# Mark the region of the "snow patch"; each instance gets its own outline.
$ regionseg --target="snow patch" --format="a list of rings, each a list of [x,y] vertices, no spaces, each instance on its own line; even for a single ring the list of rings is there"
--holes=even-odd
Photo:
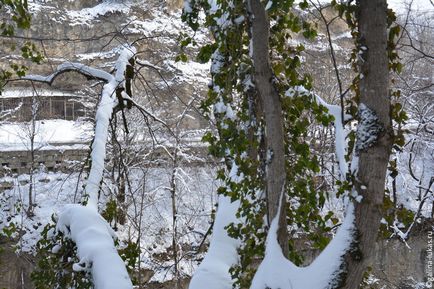
[[[359,107],[359,112],[358,110],[359,118],[359,123],[357,127],[357,131],[356,133],[357,137],[356,144],[356,153],[357,153],[370,147],[377,141],[378,135],[382,130],[382,128],[380,124],[377,116],[375,112],[365,105],[366,104],[361,103]]]
[[[71,205],[67,205],[61,213],[55,229],[59,231],[76,243],[77,247],[77,254],[80,260],[79,264],[74,264],[74,271],[83,270],[89,270],[91,274],[96,289],[131,289],[132,285],[123,261],[119,256],[115,247],[113,239],[115,234],[109,225],[94,208],[75,204]]]
[[[229,273],[229,269],[238,262],[238,255],[237,250],[240,245],[240,241],[229,237],[226,228],[231,223],[237,223],[236,213],[239,207],[239,201],[231,202],[230,197],[220,195],[218,202],[218,208],[214,225],[213,233],[210,242],[210,246],[204,259],[193,276],[188,289],[232,289],[232,279]]]
[[[88,122],[79,122],[64,120],[41,120],[35,122],[35,127],[34,150],[45,150],[55,148],[62,146],[66,148],[76,146],[81,147],[80,144],[89,142],[93,133],[92,131],[93,125]],[[16,151],[29,150],[31,146],[30,142],[31,124],[27,123],[4,123],[0,125],[0,151]]]
[[[118,12],[127,14],[129,12],[132,5],[129,1],[124,1],[106,0],[99,4],[94,7],[87,8],[77,11],[68,11],[66,12],[68,16],[71,20],[71,24],[69,24],[73,26],[78,25],[86,25],[91,26],[93,21],[97,18],[105,15],[111,13],[116,13]]]
[[[335,236],[329,244],[313,262],[308,267],[299,267],[294,264],[285,258],[277,241],[278,219],[276,216],[273,220],[269,232],[267,236],[265,257],[258,269],[252,282],[250,289],[261,289],[265,288],[276,289],[282,288],[301,289],[321,289],[328,288],[328,286],[339,271],[342,263],[342,258],[349,248],[351,244],[354,224],[354,207],[350,203],[347,208],[346,216],[341,226]]]

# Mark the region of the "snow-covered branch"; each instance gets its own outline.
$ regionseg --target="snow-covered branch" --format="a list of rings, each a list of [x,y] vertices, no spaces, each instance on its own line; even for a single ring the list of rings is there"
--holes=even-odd
[[[28,80],[38,82],[42,82],[51,85],[57,77],[64,73],[69,72],[76,72],[81,74],[91,79],[98,79],[106,82],[110,82],[113,78],[112,75],[102,70],[90,67],[80,63],[66,62],[57,67],[55,71],[51,74],[47,76],[33,75],[28,75],[19,79],[22,80]]]
[[[125,72],[131,58],[133,58],[135,53],[135,48],[131,47],[126,47],[121,53],[115,65],[115,77],[110,76],[109,81],[105,84],[103,88],[100,102],[97,107],[96,118],[95,134],[91,152],[91,167],[85,190],[89,197],[86,207],[79,206],[71,207],[62,213],[61,219],[65,219],[72,223],[77,222],[76,217],[88,214],[89,221],[83,220],[83,224],[77,224],[75,233],[73,231],[74,227],[70,226],[71,232],[71,236],[76,243],[78,255],[80,259],[91,264],[91,271],[94,284],[96,289],[105,289],[109,288],[118,289],[128,289],[132,288],[132,284],[125,269],[125,265],[117,253],[112,240],[109,239],[110,228],[106,221],[102,219],[97,212],[98,194],[103,175],[109,126],[113,111],[118,103],[116,96],[116,88],[125,86]],[[93,250],[95,240],[102,242],[98,249]],[[114,280],[117,282],[107,282],[107,280]],[[94,219],[99,218],[98,222]]]
[[[343,114],[341,106],[327,103],[324,99],[319,96],[319,95],[307,90],[304,86],[296,86],[291,88],[286,91],[285,96],[291,97],[295,95],[304,96],[313,96],[313,97],[317,104],[324,106],[328,111],[329,115],[333,116],[334,120],[333,124],[335,129],[335,151],[338,161],[341,180],[345,180],[348,172],[348,165],[345,159],[345,156],[347,152],[347,146],[345,140],[347,136],[347,132],[345,130],[344,123],[349,120],[350,120],[352,116],[344,113]]]
[[[154,69],[155,70],[160,71],[161,69],[161,68],[153,64],[148,61],[140,59],[136,59],[136,63],[141,66],[142,66]]]
[[[338,161],[341,180],[345,180],[348,169],[348,165],[345,159],[346,152],[347,148],[345,138],[346,140],[347,133],[345,132],[344,123],[347,120],[352,116],[343,114],[341,106],[329,104],[318,95],[314,94],[315,99],[317,103],[327,108],[328,109],[328,113],[334,117],[335,139],[335,151]],[[344,115],[345,120],[342,120],[342,115]]]
[[[269,288],[274,289],[282,288],[303,289],[307,288],[312,289],[322,289],[327,288],[334,282],[342,267],[343,259],[352,244],[353,238],[354,222],[355,218],[354,213],[354,205],[350,200],[347,204],[345,217],[335,236],[321,253],[309,266],[303,267],[299,267],[287,259],[284,255],[277,241],[278,219],[274,218],[267,235],[265,257],[261,263],[255,275],[250,288],[255,289]],[[345,179],[348,169],[348,164],[345,159],[346,149],[346,133],[344,127],[343,114],[347,121],[350,116],[344,115],[340,106],[328,104],[320,96],[313,94],[314,97],[316,102],[328,109],[328,113],[334,117],[335,137],[335,150],[339,163],[341,178]],[[309,96],[307,95],[313,95],[303,87],[291,88],[285,95],[289,96],[296,94]]]
[[[143,113],[148,116],[152,118],[153,120],[158,122],[165,126],[167,126],[166,122],[165,122],[158,117],[154,114],[141,105],[139,104],[135,101],[129,96],[124,92],[122,92],[122,98],[129,101],[138,109]]]
[[[308,267],[298,267],[286,258],[283,254],[277,241],[277,235],[278,223],[276,217],[272,222],[269,232],[267,236],[265,258],[261,263],[249,289],[261,289],[265,288],[276,289],[281,288],[304,289],[322,289],[327,288],[339,272],[345,254],[349,248],[352,241],[354,222],[354,208],[352,203],[347,208],[346,216],[336,235],[329,244],[317,258]]]
[[[231,202],[230,197],[219,195],[218,208],[215,220],[212,236],[210,242],[210,246],[204,259],[193,276],[188,289],[232,289],[232,279],[229,272],[229,269],[238,262],[238,255],[237,250],[240,244],[239,240],[231,238],[228,234],[226,228],[229,224],[237,222],[236,213],[239,207],[239,201]]]
[[[91,150],[91,167],[84,191],[88,196],[87,206],[68,204],[60,214],[56,228],[77,245],[77,253],[80,263],[74,264],[73,269],[77,271],[87,270],[91,273],[95,289],[131,289],[132,285],[123,261],[117,253],[113,239],[115,235],[109,225],[98,212],[98,194],[102,180],[110,120],[119,101],[117,92],[127,90],[127,68],[134,63],[133,58],[136,52],[135,47],[125,46],[115,64],[114,76],[104,71],[86,66],[78,63],[62,63],[50,76],[29,75],[21,79],[51,84],[60,74],[70,71],[75,71],[84,75],[89,78],[105,81],[102,91],[100,101],[97,106],[95,132]]]
[[[123,261],[119,256],[113,242],[115,234],[108,223],[101,216],[97,211],[90,207],[75,204],[73,205],[67,205],[62,212],[57,223],[56,229],[76,243],[77,247],[77,254],[80,261],[73,265],[73,270],[77,271],[90,270],[92,277],[93,283],[96,289],[129,289],[133,287]]]

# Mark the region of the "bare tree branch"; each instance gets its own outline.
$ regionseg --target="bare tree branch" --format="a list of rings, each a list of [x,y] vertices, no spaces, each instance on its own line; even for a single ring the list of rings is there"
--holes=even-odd
[[[54,80],[62,74],[68,72],[74,71],[79,73],[85,76],[89,79],[96,79],[101,80],[107,82],[111,81],[114,77],[112,75],[102,70],[93,68],[80,63],[67,62],[58,66],[56,70],[51,74],[47,76],[35,75],[28,75],[18,79],[13,80],[28,80],[38,82],[46,83],[50,85],[54,82]]]

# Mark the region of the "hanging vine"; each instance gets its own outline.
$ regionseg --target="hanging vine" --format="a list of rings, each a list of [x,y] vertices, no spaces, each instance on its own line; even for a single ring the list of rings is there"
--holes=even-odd
[[[246,1],[219,1],[211,5],[208,1],[198,1],[194,0],[187,3],[183,12],[183,19],[194,32],[203,27],[208,28],[213,37],[212,43],[201,47],[197,59],[202,62],[211,61],[211,82],[207,98],[202,103],[202,110],[208,118],[215,121],[217,133],[209,132],[202,138],[210,144],[209,152],[215,157],[224,159],[226,166],[217,173],[217,177],[223,184],[217,192],[240,202],[240,207],[236,216],[244,222],[230,224],[227,229],[230,236],[242,240],[242,245],[239,250],[240,262],[230,270],[236,288],[248,288],[255,271],[255,261],[263,257],[265,236],[268,227],[264,180],[266,163],[271,157],[264,147],[264,120],[253,78],[254,66],[250,50],[252,37]],[[311,152],[308,129],[311,124],[309,114],[313,115],[316,122],[327,125],[333,120],[325,107],[318,105],[309,91],[312,87],[312,77],[300,74],[301,56],[304,48],[303,44],[290,45],[290,39],[299,33],[310,40],[316,36],[315,27],[306,20],[302,10],[309,8],[306,1],[300,3],[297,9],[292,1],[270,1],[266,8],[270,22],[270,48],[269,53],[274,76],[272,80],[280,96],[284,116],[286,175],[285,190],[289,205],[287,211],[287,221],[292,229],[306,233],[318,248],[323,248],[329,242],[323,233],[331,230],[325,223],[334,216],[331,212],[325,215],[320,212],[326,200],[325,192],[316,190],[313,177],[319,170],[319,161]],[[296,251],[291,237],[288,245],[290,254],[289,258],[298,265],[302,263],[302,258]],[[187,36],[182,42],[184,47],[196,43],[193,39]]]

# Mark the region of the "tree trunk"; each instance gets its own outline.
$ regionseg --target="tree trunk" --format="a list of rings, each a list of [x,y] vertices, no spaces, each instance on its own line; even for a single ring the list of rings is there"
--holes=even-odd
[[[280,198],[285,182],[286,177],[285,168],[283,123],[282,108],[279,94],[272,82],[273,78],[272,72],[269,61],[269,21],[264,7],[259,0],[248,0],[248,10],[250,15],[251,41],[251,52],[254,68],[254,81],[258,92],[260,104],[265,120],[265,142],[268,156],[265,174],[269,224],[277,214],[279,206]],[[282,199],[282,207],[279,218],[279,223],[278,240],[284,255],[288,257],[288,236],[286,219],[285,198]]]
[[[363,196],[363,199],[355,204],[355,217],[356,237],[353,249],[346,257],[347,265],[347,274],[342,288],[354,289],[359,287],[366,269],[371,262],[375,244],[382,216],[382,210],[385,187],[385,178],[391,149],[393,132],[391,127],[390,110],[390,100],[388,88],[389,78],[387,47],[387,7],[386,0],[358,1],[359,9],[358,18],[362,56],[361,69],[363,75],[359,86],[360,92],[359,125],[357,133],[356,153],[359,157],[355,183],[355,189],[358,194]],[[369,140],[369,136],[374,136],[374,140]]]

